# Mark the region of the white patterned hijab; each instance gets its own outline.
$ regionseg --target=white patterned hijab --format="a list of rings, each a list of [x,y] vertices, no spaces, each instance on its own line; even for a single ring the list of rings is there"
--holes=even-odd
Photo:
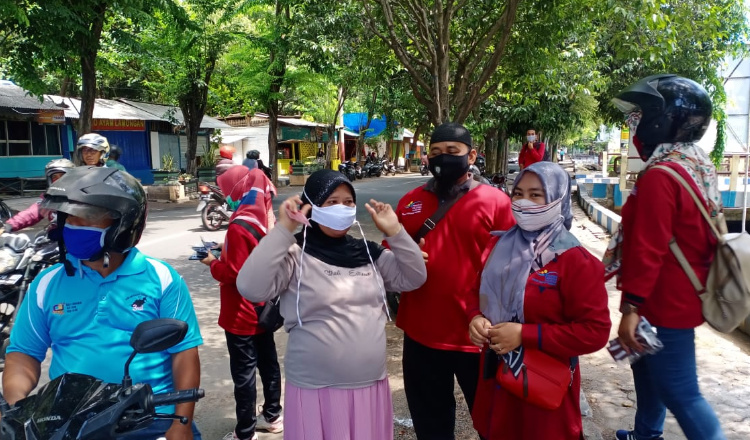
[[[662,162],[672,162],[677,163],[683,167],[694,181],[705,201],[709,206],[709,214],[713,217],[717,216],[722,209],[721,196],[718,185],[716,170],[708,155],[697,144],[691,143],[666,143],[658,145],[654,152],[645,165],[646,170]]]

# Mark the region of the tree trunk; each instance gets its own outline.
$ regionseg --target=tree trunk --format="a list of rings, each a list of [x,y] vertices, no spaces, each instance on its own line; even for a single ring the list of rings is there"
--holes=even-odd
[[[502,130],[500,133],[499,140],[498,144],[499,152],[497,160],[497,172],[507,176],[508,171],[509,143],[508,135],[506,130]]]
[[[485,150],[485,161],[488,174],[494,174],[497,168],[498,154],[498,144],[497,140],[498,132],[498,128],[491,128],[486,131],[484,138]]]
[[[81,101],[81,105],[77,135],[79,137],[92,131],[91,129],[96,96],[96,61],[98,53],[99,43],[103,27],[107,4],[101,4],[91,25],[89,34],[81,38],[80,60],[82,80]]]
[[[276,97],[279,93],[283,84],[286,71],[287,54],[286,53],[286,43],[280,36],[271,46],[269,61],[269,74],[271,78],[269,90],[267,106],[269,117],[269,132],[268,141],[270,160],[273,170],[273,177],[274,183],[278,185],[278,179],[280,172],[277,159],[278,139],[277,133],[278,127],[279,105],[279,101]],[[285,14],[289,13],[281,1],[276,0],[275,9],[275,18],[277,27],[283,27],[285,21]],[[277,35],[283,35],[285,32],[277,32]]]

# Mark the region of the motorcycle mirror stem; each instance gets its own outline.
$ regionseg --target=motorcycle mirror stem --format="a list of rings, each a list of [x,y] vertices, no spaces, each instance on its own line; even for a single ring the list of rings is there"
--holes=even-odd
[[[161,318],[142,322],[137,326],[131,336],[130,343],[134,350],[125,365],[122,385],[127,395],[129,393],[128,388],[132,386],[132,380],[129,374],[129,365],[137,353],[152,353],[162,351],[174,346],[183,340],[188,330],[188,326],[186,322],[174,319],[166,318]]]

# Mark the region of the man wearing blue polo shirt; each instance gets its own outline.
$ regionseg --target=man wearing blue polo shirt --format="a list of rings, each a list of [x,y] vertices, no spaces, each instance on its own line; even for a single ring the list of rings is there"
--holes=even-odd
[[[3,394],[11,404],[27,396],[37,386],[48,347],[52,349],[50,378],[70,372],[90,375],[107,382],[121,383],[125,363],[132,351],[129,341],[135,327],[141,322],[158,318],[173,318],[188,322],[189,330],[183,341],[164,352],[136,355],[129,368],[134,383],[143,382],[151,385],[155,393],[199,387],[200,383],[200,365],[197,347],[202,341],[193,305],[185,283],[176,271],[166,263],[146,256],[135,248],[144,229],[146,217],[146,196],[140,184],[129,174],[112,168],[77,167],[50,187],[41,206],[58,213],[58,226],[63,231],[60,243],[63,261],[41,273],[30,286],[28,296],[21,306],[11,334],[3,380]],[[170,420],[157,420],[146,429],[123,438],[201,439],[194,423],[186,425]],[[173,408],[162,408],[160,412],[170,412],[193,419],[194,403],[182,403]]]

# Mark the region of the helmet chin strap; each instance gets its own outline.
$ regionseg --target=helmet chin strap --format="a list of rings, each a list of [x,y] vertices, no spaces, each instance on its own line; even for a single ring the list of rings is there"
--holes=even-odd
[[[104,268],[108,268],[110,263],[110,257],[109,252],[105,252],[103,256],[103,266]]]

